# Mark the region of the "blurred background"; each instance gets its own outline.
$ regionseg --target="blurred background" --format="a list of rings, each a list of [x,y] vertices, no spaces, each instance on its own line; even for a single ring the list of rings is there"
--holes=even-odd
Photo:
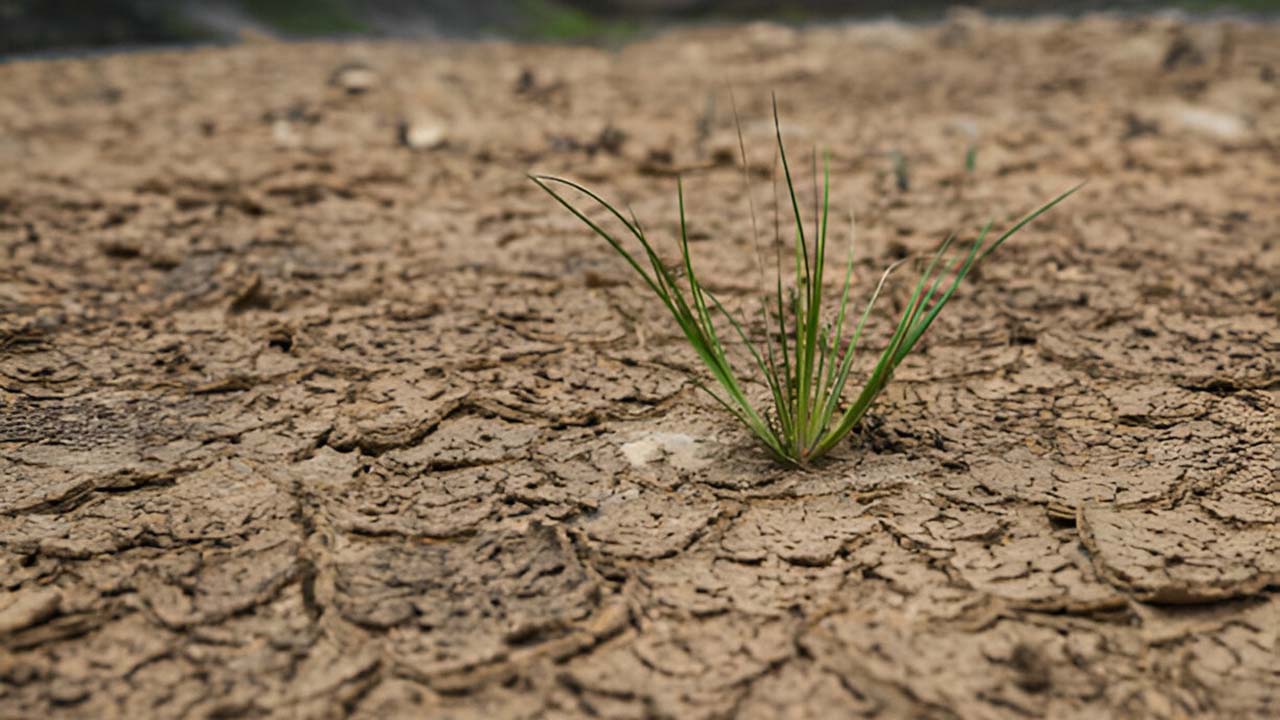
[[[979,0],[963,3],[934,0],[781,0],[489,0],[0,0],[0,56],[117,47],[233,41],[256,36],[295,38],[355,36],[370,37],[416,37],[505,38],[534,41],[617,44],[674,23],[708,23],[755,19],[800,23],[892,16],[907,20],[929,21],[962,4],[994,14],[1069,13],[1103,10],[1139,12],[1165,9],[1196,13],[1240,13],[1274,15],[1280,12],[1280,0],[1122,0],[1118,2],[1010,0]]]

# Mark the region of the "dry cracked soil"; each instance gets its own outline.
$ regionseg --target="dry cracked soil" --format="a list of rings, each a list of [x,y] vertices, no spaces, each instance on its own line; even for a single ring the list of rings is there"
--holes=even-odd
[[[1280,715],[1280,321],[1280,26],[1164,17],[1001,20],[959,14],[934,27],[874,24],[800,30],[760,25],[675,31],[613,51],[505,44],[277,43],[4,63],[0,75],[0,713],[5,718],[225,717],[480,718],[1265,718]],[[729,86],[742,112],[752,190],[768,208],[772,144],[768,94],[776,90],[792,148],[831,148],[835,207],[857,213],[857,292],[865,293],[884,265],[994,218],[998,227],[1081,179],[1090,184],[992,257],[949,307],[862,428],[827,461],[802,473],[779,469],[687,379],[698,361],[616,255],[524,178],[532,170],[573,176],[628,204],[667,242],[675,226],[675,175],[685,179],[696,256],[708,285],[735,308],[753,308],[760,278],[740,181]],[[873,318],[867,344],[882,347],[909,288],[896,281]]]

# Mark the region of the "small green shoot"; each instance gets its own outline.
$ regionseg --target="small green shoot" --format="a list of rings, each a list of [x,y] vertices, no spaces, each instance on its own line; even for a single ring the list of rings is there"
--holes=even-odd
[[[848,309],[854,261],[851,248],[845,267],[843,285],[833,318],[824,319],[823,304],[829,209],[829,157],[824,157],[821,198],[812,227],[805,227],[782,137],[775,98],[773,111],[778,152],[795,231],[793,279],[784,287],[781,250],[773,295],[766,298],[759,314],[767,333],[761,343],[748,335],[746,318],[736,318],[701,282],[692,262],[682,182],[677,181],[681,266],[672,270],[662,261],[641,224],[586,187],[566,179],[543,175],[529,177],[618,252],[666,307],[719,388],[719,392],[696,378],[695,383],[742,423],[763,443],[776,460],[800,468],[829,452],[857,426],[892,377],[894,370],[910,353],[971,270],[1024,226],[1072,194],[1079,186],[1065,192],[1024,217],[995,240],[988,242],[992,222],[988,222],[968,248],[948,258],[956,236],[948,237],[935,252],[919,278],[895,330],[852,403],[845,404],[844,391],[850,375],[856,349],[871,311],[895,265],[884,272],[856,322]],[[756,407],[728,356],[725,344],[712,319],[718,316],[726,321],[748,352],[772,401],[765,411]],[[642,253],[633,255],[619,237],[588,216],[560,192],[565,187],[581,193],[613,217],[638,244]],[[739,143],[744,173],[744,184],[748,184],[746,152],[739,126]],[[755,209],[751,202],[752,225],[756,228]]]
[[[898,150],[893,150],[890,154],[893,166],[893,171],[895,179],[895,184],[898,190],[902,192],[907,192],[910,188],[910,175],[908,163],[906,156]]]

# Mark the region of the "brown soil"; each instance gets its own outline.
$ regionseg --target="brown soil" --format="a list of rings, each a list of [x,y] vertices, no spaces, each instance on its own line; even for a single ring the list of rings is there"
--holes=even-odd
[[[960,16],[940,27],[867,26],[797,32],[767,25],[675,33],[619,51],[490,45],[260,45],[0,65],[0,717],[967,717],[1273,717],[1280,713],[1280,321],[1280,27],[1163,19],[999,22]],[[523,178],[530,168],[579,177],[630,203],[658,234],[674,227],[674,172],[684,173],[699,258],[710,286],[743,305],[758,277],[737,175],[726,85],[734,86],[767,195],[769,90],[777,90],[792,148],[832,147],[837,206],[858,211],[861,290],[891,258],[931,247],[951,229],[1010,219],[1083,178],[1087,188],[993,257],[942,317],[860,433],[808,473],[782,471],[684,378],[697,359],[611,251]],[[895,285],[868,343],[883,344],[906,288]],[[909,189],[898,189],[890,152],[909,159]],[[963,172],[965,147],[977,141],[977,171]]]

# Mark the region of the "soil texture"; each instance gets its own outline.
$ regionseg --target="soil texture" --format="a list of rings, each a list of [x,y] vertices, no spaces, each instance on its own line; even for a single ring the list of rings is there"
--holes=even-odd
[[[616,51],[502,44],[262,44],[0,64],[0,717],[603,718],[1263,718],[1280,716],[1280,26],[1157,18],[996,21],[960,14],[934,27],[876,24],[802,30],[762,24],[675,32]],[[760,275],[738,168],[730,86],[737,97],[761,221],[772,233],[770,92],[775,90],[793,155],[830,147],[840,257],[847,212],[856,213],[858,293],[867,293],[884,265],[995,218],[997,228],[1082,179],[1089,185],[994,255],[949,306],[864,425],[826,461],[802,473],[780,469],[687,378],[698,359],[617,256],[524,177],[529,170],[572,176],[631,206],[674,258],[675,176],[682,175],[703,280],[733,307],[754,311]],[[883,345],[910,288],[898,279],[869,323],[866,358]]]

